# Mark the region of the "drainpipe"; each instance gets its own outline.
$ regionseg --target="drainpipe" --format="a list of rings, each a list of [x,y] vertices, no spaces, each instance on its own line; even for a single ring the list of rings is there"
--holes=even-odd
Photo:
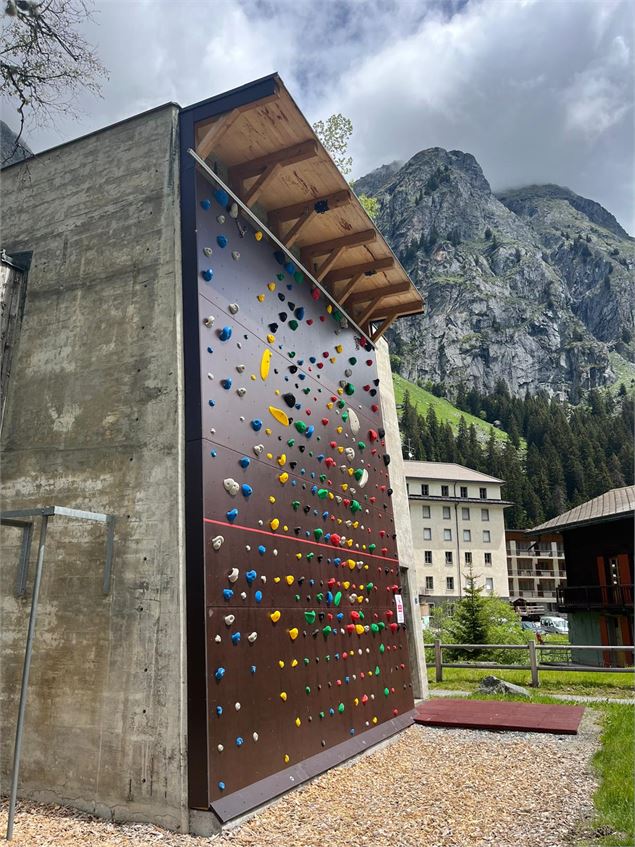
[[[462,597],[461,568],[461,554],[458,515],[458,504],[456,501],[456,482],[454,482],[454,495],[455,501],[454,505],[455,515],[456,537],[457,555],[458,593],[459,599],[463,598]]]

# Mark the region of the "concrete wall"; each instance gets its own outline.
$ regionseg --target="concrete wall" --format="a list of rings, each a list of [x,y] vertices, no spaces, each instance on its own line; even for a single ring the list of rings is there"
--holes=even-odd
[[[8,251],[33,251],[23,323],[13,363],[2,436],[3,509],[14,509],[56,504],[116,514],[117,525],[112,593],[105,597],[101,591],[105,536],[101,528],[56,517],[50,524],[28,703],[20,785],[20,795],[58,801],[117,818],[150,819],[172,828],[187,828],[184,643],[183,462],[177,108],[167,106],[5,170],[3,174],[3,246]],[[34,567],[34,553],[25,597],[14,597],[18,531],[4,527],[0,587],[2,625],[0,699],[3,729],[0,752],[4,787],[9,769]]]
[[[389,355],[389,347],[384,339],[380,339],[376,346],[377,364],[379,380],[379,390],[385,434],[386,449],[392,459],[388,467],[391,484],[393,489],[392,500],[400,566],[402,570],[402,590],[404,594],[404,609],[409,630],[410,663],[414,697],[419,698],[428,698],[428,687],[420,612],[418,601],[417,576],[403,457]]]

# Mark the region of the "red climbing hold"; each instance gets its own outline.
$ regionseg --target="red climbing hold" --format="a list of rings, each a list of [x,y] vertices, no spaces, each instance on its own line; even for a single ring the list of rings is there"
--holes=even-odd
[[[378,434],[375,430],[371,429],[370,431],[369,429],[368,435],[370,442],[375,441],[379,438]]]

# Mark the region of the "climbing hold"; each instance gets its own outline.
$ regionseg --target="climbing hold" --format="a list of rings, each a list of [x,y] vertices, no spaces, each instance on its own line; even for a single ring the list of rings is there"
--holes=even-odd
[[[223,481],[223,485],[226,491],[232,496],[236,495],[240,489],[240,484],[232,478],[228,478]]]
[[[256,241],[261,241],[263,237],[263,235],[262,231],[258,230],[254,233],[254,237]]]
[[[236,566],[235,568],[234,566],[228,575],[228,580],[233,583],[237,581],[239,574],[239,570]]]
[[[231,626],[234,622],[235,620],[235,616],[231,614],[224,616],[224,621],[227,626]]]
[[[231,639],[232,643],[235,645],[239,643],[240,643],[241,637],[240,631],[232,634]]]
[[[232,334],[232,328],[228,326],[224,326],[221,330],[218,331],[218,336],[221,341],[226,341],[230,339]]]
[[[298,628],[294,627],[289,630],[289,636],[292,641],[296,640],[299,634],[299,632]]]
[[[255,419],[251,421],[251,426],[254,431],[259,431],[262,427],[262,421],[258,419]]]
[[[270,618],[274,624],[279,620],[281,616],[281,612],[277,610],[276,610],[271,613],[270,614]]]
[[[240,259],[240,252],[236,250],[235,250],[231,253],[233,261],[234,260],[237,261]]]
[[[250,460],[247,456],[243,456],[239,461],[240,466],[244,469],[246,469],[250,464]]]
[[[315,622],[316,616],[316,612],[313,610],[309,610],[304,612],[305,619],[308,624],[312,624]]]
[[[219,246],[219,247],[224,248],[227,246],[228,240],[226,236],[222,234],[219,234],[216,239]]]
[[[245,483],[241,485],[241,491],[244,497],[247,498],[253,493],[253,488],[248,484]]]
[[[239,310],[239,305],[236,303],[229,303],[228,308],[229,312],[233,315],[237,313]]]
[[[232,598],[234,594],[233,590],[229,589],[224,589],[223,592],[223,596],[226,601],[228,601]]]
[[[281,700],[286,701],[287,699],[287,693],[283,691],[279,694]]]
[[[254,582],[257,577],[257,574],[255,570],[250,570],[245,573],[245,578],[249,585],[250,585]]]
[[[275,532],[279,527],[280,526],[280,522],[278,518],[273,518],[269,523],[271,530]]]
[[[278,477],[279,480],[281,484],[285,484],[288,480],[290,475],[286,472],[282,472]]]
[[[263,381],[267,379],[270,369],[271,351],[268,347],[263,351],[260,366],[260,376]]]
[[[239,513],[238,509],[234,508],[226,512],[226,517],[229,522],[234,522],[237,517]]]
[[[257,639],[257,632],[253,632],[248,635],[248,640],[250,643],[254,643]]]
[[[207,268],[207,269],[202,270],[201,275],[206,282],[207,282],[211,281],[214,275],[214,272],[212,268]]]
[[[214,196],[216,200],[221,206],[226,207],[229,203],[230,198],[226,191],[221,188],[217,188],[214,192]]]
[[[286,413],[282,410],[273,406],[269,406],[269,411],[272,416],[280,423],[285,426],[289,426],[290,421]]]
[[[225,673],[225,668],[219,666],[216,670],[214,675],[216,680],[219,681],[224,677]]]
[[[217,536],[215,536],[212,540],[212,547],[214,551],[218,551],[222,545],[224,541],[224,537],[221,535]]]
[[[224,791],[226,786],[224,782],[219,780],[218,785],[219,790]]]
[[[211,206],[211,201],[206,198],[200,201],[201,206],[204,210],[208,210]]]

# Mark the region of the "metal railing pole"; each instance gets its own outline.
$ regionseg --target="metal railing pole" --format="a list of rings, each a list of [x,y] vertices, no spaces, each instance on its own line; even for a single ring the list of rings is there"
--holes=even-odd
[[[528,644],[531,675],[531,687],[539,687],[539,673],[537,663],[536,645],[534,641],[530,641]]]
[[[435,639],[434,645],[435,653],[435,676],[436,682],[443,682],[443,677],[442,651],[440,639]]]
[[[30,669],[37,611],[38,599],[42,575],[48,519],[48,515],[43,515],[40,532],[38,554],[33,590],[22,677],[15,743],[9,807],[6,840],[12,840],[19,773],[20,758],[28,687]]]

